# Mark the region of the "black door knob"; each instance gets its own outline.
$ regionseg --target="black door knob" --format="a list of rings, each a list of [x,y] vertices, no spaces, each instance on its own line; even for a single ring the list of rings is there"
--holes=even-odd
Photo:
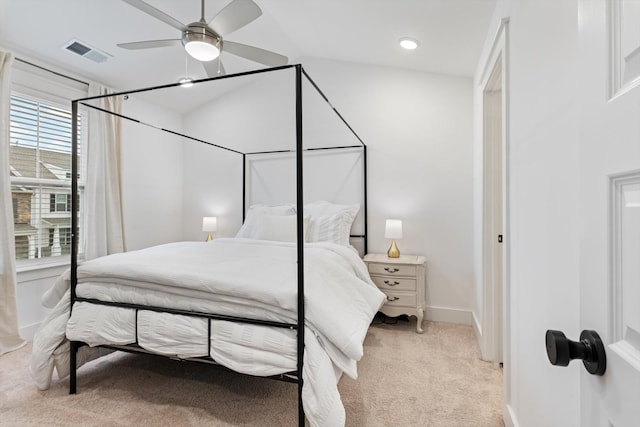
[[[547,330],[546,335],[546,347],[548,358],[552,365],[561,366],[568,366],[570,361],[574,359],[581,359],[588,372],[594,375],[602,376],[606,370],[606,358],[605,349],[602,341],[598,334],[592,330],[583,330],[581,334],[578,342],[567,339],[563,332],[555,330]]]

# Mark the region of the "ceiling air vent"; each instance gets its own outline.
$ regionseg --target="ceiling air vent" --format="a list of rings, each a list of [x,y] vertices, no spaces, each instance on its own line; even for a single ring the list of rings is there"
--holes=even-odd
[[[105,62],[111,55],[108,54],[92,47],[83,42],[81,42],[75,39],[72,39],[63,46],[64,49],[81,56],[94,62],[99,63]]]

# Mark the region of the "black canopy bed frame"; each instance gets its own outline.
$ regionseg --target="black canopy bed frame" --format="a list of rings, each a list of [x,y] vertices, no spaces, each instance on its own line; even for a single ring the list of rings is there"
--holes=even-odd
[[[304,266],[303,167],[305,151],[356,149],[362,149],[363,173],[363,234],[350,234],[351,238],[362,239],[365,254],[368,246],[367,231],[368,227],[367,214],[367,146],[330,102],[314,81],[310,77],[300,64],[296,64],[221,76],[194,81],[196,83],[240,77],[255,74],[268,73],[291,68],[295,68],[295,106],[296,146],[295,150],[282,150],[251,152],[243,152],[162,128],[160,130],[221,149],[236,153],[242,157],[242,213],[244,222],[246,211],[246,166],[250,156],[278,153],[295,153],[296,170],[297,262],[297,323],[287,323],[176,309],[128,303],[111,302],[76,296],[79,241],[78,220],[79,213],[78,158],[78,118],[79,104],[144,125],[141,121],[94,106],[88,101],[116,96],[127,96],[131,94],[180,86],[180,83],[172,84],[79,99],[72,101],[72,209],[72,226],[70,291],[71,311],[75,302],[81,302],[135,309],[136,325],[139,310],[143,310],[203,318],[208,319],[208,345],[210,351],[211,339],[211,320],[220,320],[296,330],[297,334],[297,370],[277,375],[262,377],[298,384],[298,426],[305,426],[305,417],[302,400],[305,323],[304,284]],[[302,89],[303,75],[358,141],[358,145],[307,148],[303,148],[302,109]],[[78,341],[70,341],[70,373],[69,394],[77,393],[77,353],[79,348],[88,344]],[[100,345],[99,347],[126,352],[148,354],[168,358],[179,359],[175,356],[167,356],[148,351],[139,346],[136,326],[135,344],[123,345]],[[178,360],[212,364],[228,370],[232,370],[218,364],[211,356]]]

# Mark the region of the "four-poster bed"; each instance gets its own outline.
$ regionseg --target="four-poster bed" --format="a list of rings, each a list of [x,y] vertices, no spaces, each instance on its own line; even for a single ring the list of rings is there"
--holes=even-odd
[[[85,359],[104,353],[99,349],[89,356],[86,345],[102,349],[156,354],[179,359],[218,364],[239,372],[298,384],[298,424],[305,425],[304,403],[314,408],[310,424],[345,422],[336,386],[341,373],[356,377],[355,363],[362,357],[362,345],[368,326],[385,297],[373,284],[361,259],[348,242],[349,237],[364,239],[365,253],[367,248],[366,146],[299,64],[208,79],[204,81],[271,72],[292,68],[295,72],[295,150],[244,152],[164,129],[180,136],[239,154],[242,159],[243,192],[242,197],[243,221],[246,210],[246,164],[251,156],[286,152],[295,156],[295,203],[283,212],[266,211],[255,221],[262,228],[252,239],[242,234],[232,239],[215,239],[212,243],[188,242],[172,243],[83,262],[78,261],[78,166],[76,124],[79,105],[96,108],[89,102],[96,97],[73,101],[72,226],[73,234],[68,299],[60,302],[56,315],[72,316],[65,325],[64,336],[69,339],[69,359],[70,393],[76,393],[77,367]],[[303,165],[306,151],[362,149],[364,232],[351,235],[351,227],[360,206],[304,202]],[[305,148],[303,144],[302,115],[302,78],[307,80],[359,142],[355,145]],[[40,363],[53,367],[52,355],[36,356],[36,372]],[[63,344],[49,338],[46,346],[53,355],[53,347]],[[155,89],[150,88],[106,96],[119,96]],[[57,295],[64,287],[64,280],[57,280]],[[315,225],[314,241],[306,238]],[[318,231],[319,223],[333,231]]]

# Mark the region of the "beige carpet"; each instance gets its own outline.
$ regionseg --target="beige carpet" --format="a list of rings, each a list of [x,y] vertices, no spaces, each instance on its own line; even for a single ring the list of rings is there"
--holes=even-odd
[[[33,386],[28,368],[31,346],[0,356],[0,426],[131,426],[295,426],[297,421],[297,385],[237,375],[210,366],[184,363],[147,356],[116,353],[86,365],[78,371],[78,395],[68,395],[68,381],[55,379],[49,391],[39,391]],[[348,426],[402,426],[489,427],[502,426],[502,373],[498,365],[481,361],[472,329],[467,326],[425,321],[425,332],[421,335],[415,334],[415,319],[394,324],[376,324],[371,327],[365,342],[365,356],[359,364],[359,380],[343,377],[338,385],[346,409]]]

